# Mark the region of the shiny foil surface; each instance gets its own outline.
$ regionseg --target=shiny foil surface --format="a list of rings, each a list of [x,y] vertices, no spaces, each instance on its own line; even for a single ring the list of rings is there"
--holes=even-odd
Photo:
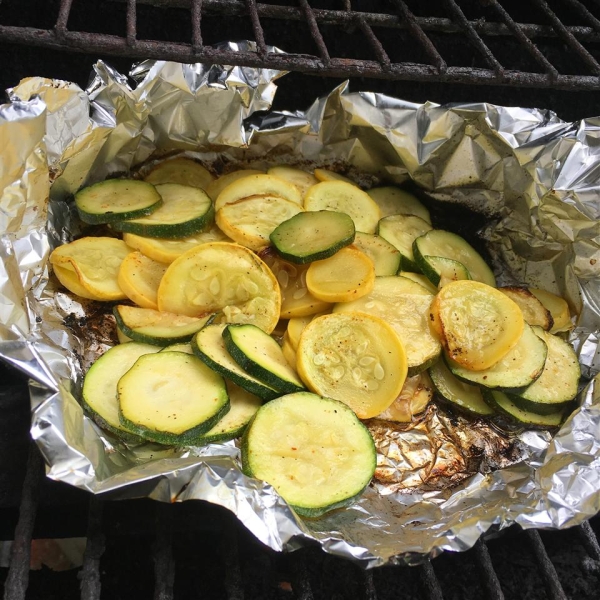
[[[482,104],[416,104],[370,92],[350,92],[345,83],[301,113],[268,112],[281,72],[230,66],[185,65],[148,60],[134,67],[129,79],[101,62],[94,66],[95,78],[85,91],[68,82],[31,78],[10,91],[10,103],[0,107],[1,162],[0,241],[0,357],[29,375],[32,413],[31,433],[47,461],[47,476],[110,498],[148,497],[167,502],[201,499],[227,507],[262,541],[277,550],[294,550],[307,539],[317,540],[325,551],[353,559],[366,567],[423,561],[423,556],[469,549],[481,534],[517,523],[525,527],[569,527],[595,515],[600,504],[600,117],[569,124],[547,111]],[[507,432],[486,421],[468,421],[434,406],[408,427],[373,421],[368,422],[379,449],[377,478],[354,505],[313,520],[298,518],[270,486],[241,474],[238,448],[232,443],[177,449],[151,444],[126,446],[87,418],[77,400],[84,370],[114,342],[114,324],[107,309],[65,293],[48,271],[50,249],[81,233],[70,199],[81,186],[133,170],[146,162],[176,150],[200,159],[216,174],[237,167],[285,163],[341,169],[365,183],[414,181],[451,210],[461,204],[488,215],[483,231],[499,281],[541,287],[566,297],[578,319],[571,336],[587,382],[580,393],[581,405],[553,437],[549,432],[513,429]],[[231,49],[244,49],[249,42],[229,43]]]

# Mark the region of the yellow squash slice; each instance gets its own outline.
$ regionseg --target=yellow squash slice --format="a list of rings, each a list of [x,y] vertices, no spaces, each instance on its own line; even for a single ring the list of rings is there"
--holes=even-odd
[[[341,313],[321,316],[313,320],[303,331],[297,351],[297,367],[299,375],[309,389],[318,394],[333,398],[345,403],[362,419],[374,417],[389,407],[400,393],[407,375],[407,362],[404,346],[391,326],[381,319],[366,314],[354,313]]]
[[[348,302],[362,297],[371,292],[375,281],[375,268],[371,259],[361,251],[354,247],[345,247],[332,256],[323,260],[316,261],[311,263],[306,275],[306,286],[313,296],[325,302]]]
[[[573,328],[568,303],[562,298],[554,294],[541,289],[534,288],[530,288],[530,292],[538,299],[547,310],[549,310],[553,319],[553,324],[550,330],[551,333],[555,333],[569,331]]]
[[[50,256],[50,261],[54,268],[56,276],[65,287],[76,294],[89,299],[101,301],[109,301],[126,299],[127,297],[118,284],[117,276],[121,263],[132,250],[123,241],[108,237],[85,237],[55,249]]]
[[[141,252],[137,251],[129,254],[123,261],[119,270],[117,280],[120,287],[130,300],[142,308],[157,309],[157,294],[160,282],[168,266],[155,261],[145,256]]]
[[[253,169],[245,169],[241,170],[238,170],[221,176],[217,179],[211,182],[207,187],[205,191],[214,202],[223,189],[232,183],[233,183],[239,179],[252,175],[264,174],[264,171]]]
[[[297,187],[289,182],[279,178],[264,174],[259,174],[242,178],[232,183],[222,190],[215,202],[215,210],[218,211],[226,205],[234,203],[247,197],[265,195],[278,196],[296,204],[302,207],[302,197]]]
[[[374,233],[381,217],[379,207],[367,194],[355,185],[341,181],[324,181],[311,187],[306,194],[304,200],[304,208],[308,211],[330,210],[348,214],[354,222],[356,231],[367,233]]]
[[[278,225],[303,211],[302,207],[298,204],[273,195],[261,195],[248,197],[231,204],[227,204],[216,212],[216,223],[223,232],[236,242],[258,252],[269,245],[269,236]]]
[[[279,166],[269,168],[267,172],[268,174],[285,180],[295,185],[299,190],[302,196],[304,196],[307,190],[318,182],[318,179],[312,174],[297,168],[288,166],[281,165]]]
[[[521,310],[515,302],[491,286],[473,280],[463,280],[449,283],[441,289],[433,302],[430,316],[434,324],[434,329],[441,333],[440,339],[451,358],[462,366],[475,371],[487,369],[503,358],[518,343],[524,328],[524,320]]]
[[[354,181],[336,172],[321,168],[314,169],[314,175],[316,179],[320,182],[331,181],[340,181],[355,185]]]
[[[182,255],[170,265],[162,279],[158,292],[158,310],[192,316],[200,316],[213,312],[222,312],[221,321],[231,323],[251,323],[270,333],[274,330],[279,319],[281,297],[277,280],[266,264],[251,251],[240,245],[222,242],[201,244]]]
[[[391,405],[375,418],[396,422],[408,423],[412,421],[414,416],[424,412],[433,396],[434,388],[433,384],[428,374],[425,371],[415,376],[406,379],[399,395]]]
[[[168,183],[172,183],[196,187],[205,190],[214,179],[211,173],[199,163],[191,159],[183,157],[176,157],[178,158],[168,159],[156,165],[144,179],[146,181],[155,185]]]

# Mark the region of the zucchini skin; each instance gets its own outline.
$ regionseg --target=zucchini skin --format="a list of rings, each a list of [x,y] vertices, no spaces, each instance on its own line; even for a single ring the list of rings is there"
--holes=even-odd
[[[512,422],[526,427],[530,429],[551,429],[560,427],[568,414],[565,410],[559,410],[552,413],[542,414],[530,411],[519,406],[514,402],[514,398],[499,391],[482,389],[482,394],[484,399],[493,410],[507,418]],[[502,400],[503,395],[507,403],[512,403],[517,410],[512,412],[503,405]],[[517,412],[524,413],[518,417]],[[500,401],[496,401],[498,397]]]
[[[230,409],[229,399],[214,416],[200,424],[180,434],[175,434],[163,431],[156,430],[139,425],[126,418],[119,408],[119,417],[122,424],[143,439],[163,445],[179,446],[196,445],[202,444],[203,434],[210,430]]]
[[[223,331],[222,335],[224,340],[226,349],[235,361],[249,374],[262,381],[268,386],[283,394],[307,391],[304,387],[296,385],[277,376],[267,369],[252,359],[237,346],[233,338],[230,327],[235,329],[236,325],[228,325]],[[236,327],[244,327],[247,325],[239,325]]]
[[[112,228],[117,231],[124,233],[130,233],[145,237],[155,238],[174,239],[184,238],[203,231],[213,223],[215,215],[214,205],[211,205],[209,209],[203,215],[182,223],[174,224],[150,224],[140,223],[133,220],[119,220],[111,224]]]
[[[111,425],[97,413],[82,399],[82,406],[92,420],[100,427],[105,430],[106,430],[115,435],[122,441],[129,444],[139,444],[146,441],[143,437],[137,434],[131,427],[127,426],[128,431],[114,427]]]

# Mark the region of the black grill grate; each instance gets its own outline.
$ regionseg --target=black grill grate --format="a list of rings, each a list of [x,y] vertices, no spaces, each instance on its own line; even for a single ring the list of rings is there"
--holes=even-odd
[[[307,1],[262,3],[251,0],[125,0],[103,3],[116,20],[123,19],[121,36],[84,26],[70,28],[74,15],[84,9],[82,0],[62,0],[52,9],[43,9],[48,15],[55,14],[55,21],[45,29],[11,22],[14,12],[21,15],[26,2],[19,2],[17,7],[9,0],[0,14],[0,42],[34,45],[47,48],[131,58],[156,58],[187,62],[195,61],[263,67],[336,77],[365,77],[412,81],[583,90],[600,90],[600,8],[596,0],[555,0],[551,6],[546,0],[531,0],[527,5],[526,19],[521,22],[521,3],[507,0],[501,4],[496,0],[443,0],[435,3],[439,16],[423,15],[423,3],[400,0],[375,0],[371,2],[329,1],[326,8],[315,8]],[[223,18],[247,23],[257,45],[256,51],[239,53],[205,44],[214,20]],[[154,10],[177,14],[184,25],[164,40],[140,32],[138,12]],[[450,46],[455,53],[457,44],[462,47],[462,64],[449,64],[446,54]],[[289,54],[269,53],[268,44],[278,41]],[[302,25],[302,35],[287,35],[290,24]],[[349,46],[358,46],[360,57],[348,56]],[[337,35],[358,41],[337,43]],[[559,14],[568,14],[572,23],[564,24]]]

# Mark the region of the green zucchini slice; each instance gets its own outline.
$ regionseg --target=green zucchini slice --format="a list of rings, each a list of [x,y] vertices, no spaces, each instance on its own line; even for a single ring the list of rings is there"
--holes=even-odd
[[[114,223],[122,220],[143,217],[151,214],[163,205],[162,197],[153,185],[142,181],[126,179],[109,179],[84,188],[75,194],[75,203],[80,219],[89,224],[101,224]]]
[[[333,509],[347,506],[363,492],[373,476],[376,465],[376,450],[371,434],[351,410],[341,402],[306,392],[300,392],[280,397],[262,406],[258,411],[245,432],[242,442],[242,464],[245,474],[267,482],[302,516],[317,517]]]
[[[515,402],[515,398],[499,391],[493,390],[483,390],[485,401],[497,412],[506,415],[512,420],[527,426],[537,428],[547,428],[560,427],[566,416],[565,406],[558,406],[551,412],[544,414],[534,412],[521,407]]]
[[[246,372],[262,381],[270,387],[284,394],[297,392],[305,389],[302,383],[285,358],[280,346],[273,338],[258,327],[251,324],[235,325],[230,324],[225,327],[222,334],[226,349],[232,357]]]
[[[491,367],[483,370],[475,371],[467,369],[446,356],[446,361],[454,375],[460,379],[472,384],[490,388],[513,390],[529,386],[542,374],[548,353],[547,345],[526,322],[522,334],[516,345],[501,359]]]
[[[139,358],[136,362],[120,379],[117,386],[120,419],[122,424],[144,438],[164,445],[195,445],[204,433],[211,429],[229,410],[229,399],[223,378],[207,366],[195,356],[185,353],[171,351],[145,355]]]
[[[444,230],[432,229],[414,240],[413,249],[415,260],[418,265],[426,262],[424,256],[432,256],[443,257],[457,261],[464,265],[473,280],[495,287],[496,283],[494,274],[484,260],[470,244],[460,236]]]
[[[405,277],[395,276],[391,277],[376,277],[372,292],[354,301],[335,304],[332,312],[360,312],[370,314],[381,318],[392,326],[400,338],[405,348],[408,361],[408,377],[413,376],[425,370],[435,362],[441,353],[441,346],[439,341],[432,333],[429,326],[428,314],[434,295],[421,285]]]
[[[169,183],[174,183],[199,188],[205,191],[215,178],[212,175],[204,166],[192,159],[184,157],[175,157],[163,161],[156,165],[152,169],[144,179],[154,185]]]
[[[274,229],[270,235],[270,240],[280,256],[288,261],[298,264],[304,264],[330,257],[342,248],[352,243],[355,237],[355,228],[353,220],[347,214],[328,210],[322,210],[299,213],[283,222]]]
[[[135,442],[141,441],[132,429],[122,424],[119,417],[119,411],[117,397],[117,385],[119,380],[134,364],[143,355],[159,352],[159,348],[151,345],[133,342],[128,342],[113,347],[96,360],[87,373],[84,379],[82,394],[83,404],[94,420],[99,426],[121,437],[124,441]]]
[[[560,338],[545,331],[540,326],[531,328],[546,344],[548,349],[548,353],[542,373],[531,385],[517,395],[521,398],[535,404],[556,406],[567,403],[573,400],[577,394],[579,380],[581,372],[577,356],[571,346]]]
[[[224,442],[241,436],[252,418],[258,410],[262,404],[262,400],[258,397],[248,392],[230,381],[226,380],[226,386],[230,401],[230,411],[223,417],[207,432],[198,440],[198,444],[204,444],[220,442]]]
[[[465,383],[456,378],[445,364],[443,360],[440,360],[429,369],[429,374],[435,388],[439,395],[445,403],[458,410],[465,413],[476,416],[490,416],[495,412],[486,402],[479,387]]]
[[[145,308],[133,307],[125,305],[118,305],[112,310],[119,330],[128,337],[137,342],[161,346],[166,346],[179,343],[189,342],[196,333],[215,318],[215,314],[209,314],[201,318],[191,317]]]
[[[374,263],[376,276],[392,276],[397,274],[400,268],[401,258],[400,252],[391,244],[381,237],[377,235],[357,232],[354,241],[354,245],[368,256]]]
[[[281,395],[278,391],[252,376],[243,369],[239,365],[227,351],[223,337],[223,332],[226,326],[225,324],[215,324],[204,327],[192,338],[191,344],[194,354],[212,369],[229,379],[244,389],[266,401],[277,397]]]
[[[431,219],[429,211],[414,195],[402,189],[390,186],[369,189],[367,193],[376,203],[380,209],[382,218],[397,214],[412,215],[419,217],[427,222],[431,224]]]
[[[419,272],[419,267],[415,260],[413,253],[413,241],[432,229],[431,224],[418,216],[398,214],[386,217],[379,221],[377,232],[379,235],[398,249],[402,256],[401,265],[402,270]]]
[[[461,263],[455,260],[444,257],[430,256],[425,255],[416,262],[421,271],[432,283],[440,288],[452,281],[473,279],[465,266]]]
[[[214,221],[214,210],[212,202],[206,193],[199,188],[169,183],[155,186],[163,201],[162,207],[145,217],[127,220],[121,220],[111,225],[115,230],[153,238],[175,239],[190,236],[206,229]]]

